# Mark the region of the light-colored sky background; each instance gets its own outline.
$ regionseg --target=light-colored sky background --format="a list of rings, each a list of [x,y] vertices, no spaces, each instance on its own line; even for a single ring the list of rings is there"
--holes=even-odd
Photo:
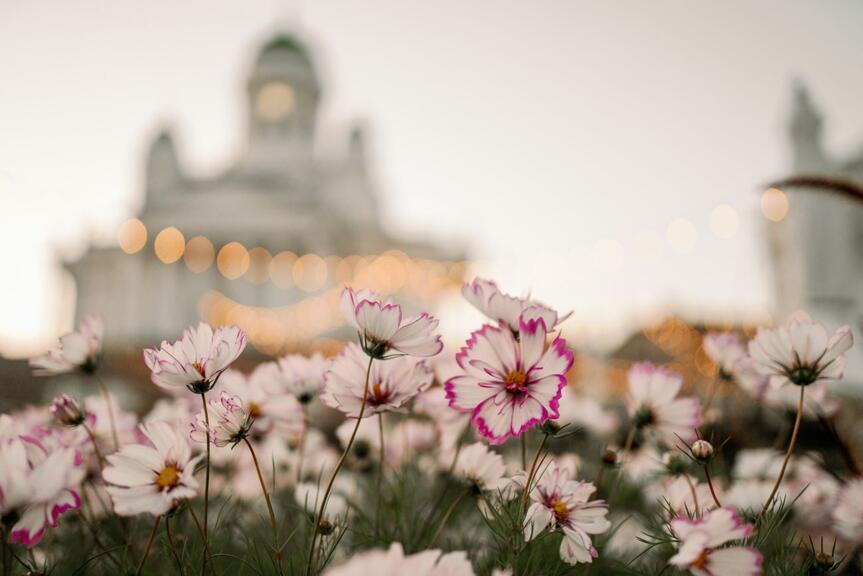
[[[488,271],[514,293],[528,290],[557,307],[576,309],[574,322],[586,337],[605,338],[662,309],[699,315],[754,314],[769,308],[771,290],[758,203],[758,184],[783,173],[789,162],[785,131],[793,77],[805,78],[827,119],[827,148],[845,154],[863,142],[863,3],[855,1],[566,1],[440,0],[429,2],[316,0],[299,4],[275,1],[3,0],[0,4],[0,288],[0,352],[23,353],[43,344],[67,323],[70,296],[59,281],[58,255],[74,256],[88,239],[112,241],[116,226],[138,208],[143,151],[156,125],[168,119],[177,127],[183,160],[195,174],[215,172],[235,155],[243,140],[243,80],[258,42],[288,16],[313,38],[326,87],[323,126],[340,130],[355,118],[365,118],[373,129],[374,160],[388,227],[395,232],[467,242]],[[680,216],[694,223],[699,237],[691,254],[676,254],[665,241],[667,224]],[[739,231],[730,239],[716,238],[709,226],[711,210],[719,203],[731,204],[740,215]]]

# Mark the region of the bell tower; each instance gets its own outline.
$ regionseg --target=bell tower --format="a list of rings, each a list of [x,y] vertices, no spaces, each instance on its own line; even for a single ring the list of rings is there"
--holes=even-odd
[[[258,170],[266,172],[298,172],[310,165],[314,143],[315,129],[320,92],[320,85],[311,59],[305,46],[293,35],[281,34],[272,38],[261,48],[247,83],[248,113],[248,161]]]

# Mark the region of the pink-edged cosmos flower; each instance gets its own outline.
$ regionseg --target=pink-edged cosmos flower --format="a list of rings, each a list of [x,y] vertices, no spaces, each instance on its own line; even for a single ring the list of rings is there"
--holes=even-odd
[[[561,316],[554,310],[545,305],[531,299],[515,297],[502,292],[494,281],[477,278],[470,283],[463,286],[462,293],[466,300],[486,316],[491,319],[506,326],[516,334],[520,328],[519,320],[523,317],[527,320],[542,318],[548,330],[552,330],[571,316],[571,312]]]
[[[567,347],[564,339],[556,337],[550,346],[546,346],[547,330],[545,322],[541,319],[520,320],[518,340],[508,328],[486,325],[474,333],[455,357],[464,374],[451,378],[444,384],[450,407],[463,412],[470,411],[473,424],[481,434],[493,444],[499,444],[511,437],[518,437],[527,429],[550,418],[559,418],[558,405],[566,379],[565,375],[573,363],[573,354]]]
[[[433,380],[433,373],[425,361],[409,357],[399,357],[382,362],[374,362],[371,367],[368,396],[364,417],[381,412],[399,409],[418,394],[429,387]],[[321,402],[327,406],[342,411],[348,418],[358,418],[363,401],[366,372],[368,368],[368,358],[356,343],[349,343],[332,363],[325,375]]]
[[[253,419],[245,408],[243,402],[239,396],[222,391],[218,399],[208,401],[210,425],[208,427],[205,415],[203,411],[198,414],[192,423],[190,437],[193,441],[205,444],[208,440],[220,448],[229,444],[234,445],[243,440],[247,435],[252,425]]]
[[[198,484],[194,477],[195,466],[203,455],[192,458],[192,450],[187,440],[167,422],[154,421],[141,425],[141,431],[149,444],[132,444],[122,447],[119,452],[106,456],[109,465],[103,470],[103,478],[108,485],[107,490],[111,497],[117,514],[123,516],[130,516],[145,513],[159,516],[170,511],[182,500],[192,498],[197,494]]]
[[[31,549],[41,541],[47,527],[57,527],[60,516],[68,510],[80,508],[81,503],[78,491],[86,473],[80,453],[74,449],[61,447],[50,451],[38,438],[30,436],[19,436],[0,442],[0,516],[14,516],[18,518],[9,532],[9,540]]]
[[[719,548],[726,543],[748,537],[753,532],[753,526],[742,521],[732,508],[719,508],[712,511],[698,521],[683,517],[677,518],[671,521],[671,529],[679,540],[677,553],[669,559],[669,564],[684,569],[697,576],[755,576],[762,573],[762,554],[755,548],[740,546]]]
[[[306,427],[306,418],[304,409],[299,400],[282,385],[279,368],[276,362],[266,362],[259,365],[247,376],[236,370],[230,369],[224,372],[220,380],[222,390],[238,397],[242,403],[243,408],[253,422],[250,433],[256,437],[274,431],[296,437],[302,435]]]
[[[444,348],[439,334],[434,333],[438,325],[438,320],[425,313],[403,320],[402,308],[398,305],[384,301],[380,296],[368,290],[355,291],[347,286],[342,292],[340,304],[343,315],[349,324],[358,330],[363,351],[373,358],[382,359],[392,352],[413,356],[428,357],[437,355]]]
[[[171,391],[177,391],[185,388],[195,393],[203,393],[212,389],[221,374],[239,357],[246,345],[246,336],[237,326],[222,326],[215,329],[202,321],[197,327],[190,327],[185,330],[181,339],[171,343],[163,341],[158,349],[154,348],[144,349],[144,359],[150,369],[152,382],[161,388]]]
[[[671,370],[645,362],[633,365],[628,374],[629,394],[629,413],[638,428],[652,432],[662,441],[673,446],[679,437],[687,443],[696,440],[695,429],[702,423],[701,405],[699,399],[694,397],[676,398],[682,386],[682,377]]]
[[[787,327],[773,328],[759,328],[755,337],[749,344],[749,352],[758,370],[763,374],[770,377],[771,386],[777,388],[789,382],[801,386],[807,386],[823,381],[841,379],[846,362],[844,354],[853,345],[853,336],[847,325],[837,330],[832,336],[828,336],[826,329],[821,323],[809,321],[792,321]]]
[[[712,362],[717,365],[720,377],[727,380],[731,379],[737,365],[741,360],[747,356],[746,348],[737,334],[726,332],[710,332],[703,338],[703,347],[705,352]]]
[[[78,331],[69,333],[61,337],[54,348],[50,349],[45,355],[31,359],[29,363],[33,370],[34,375],[47,375],[60,374],[78,371],[89,373],[95,372],[98,367],[101,353],[104,328],[101,315],[95,314],[89,314],[82,320]]]
[[[473,576],[474,572],[465,552],[459,551],[445,553],[440,550],[425,550],[412,555],[405,555],[401,543],[393,543],[388,550],[373,550],[355,554],[346,563],[325,571],[326,576]]]
[[[506,467],[501,455],[489,449],[485,444],[478,442],[465,446],[459,453],[453,471],[455,476],[465,479],[478,492],[502,488],[505,481]]]
[[[532,490],[530,496],[532,503],[525,516],[524,535],[526,541],[532,540],[546,530],[560,530],[564,535],[560,548],[560,557],[569,564],[590,563],[599,555],[592,543],[590,535],[605,533],[612,526],[607,519],[608,507],[603,500],[589,500],[596,489],[592,483],[574,480],[568,467],[562,467],[553,461],[542,475]]]
[[[278,359],[278,380],[281,387],[287,392],[294,395],[301,404],[308,404],[318,396],[323,385],[324,374],[328,367],[328,360],[318,352],[310,356],[295,354],[288,355]]]

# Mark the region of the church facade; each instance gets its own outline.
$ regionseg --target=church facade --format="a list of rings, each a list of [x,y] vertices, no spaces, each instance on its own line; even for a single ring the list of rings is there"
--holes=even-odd
[[[146,161],[145,201],[138,217],[126,223],[118,246],[92,247],[78,261],[67,263],[77,287],[76,318],[90,312],[102,312],[106,323],[106,346],[137,345],[177,337],[184,327],[201,319],[217,324],[237,323],[248,332],[253,345],[263,352],[278,353],[337,334],[342,324],[337,305],[338,291],[345,282],[399,294],[399,299],[428,306],[442,292],[459,286],[465,273],[460,251],[448,253],[433,245],[390,237],[381,224],[375,188],[368,169],[363,129],[355,128],[345,135],[344,151],[336,157],[320,157],[314,152],[322,87],[310,52],[295,35],[281,34],[261,47],[247,80],[247,145],[233,164],[213,179],[194,179],[185,172],[170,132],[164,131],[153,140]]]
[[[769,225],[767,232],[771,259],[773,263],[774,289],[777,317],[783,318],[803,312],[833,328],[848,324],[854,331],[855,345],[849,352],[845,381],[852,386],[863,383],[863,257],[863,149],[849,158],[834,158],[825,150],[823,140],[823,119],[808,92],[801,84],[795,90],[793,110],[789,125],[792,160],[791,174],[773,185],[787,197],[787,216]]]

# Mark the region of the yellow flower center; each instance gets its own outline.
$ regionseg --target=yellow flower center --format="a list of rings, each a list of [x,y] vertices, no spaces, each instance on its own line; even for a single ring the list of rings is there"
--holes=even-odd
[[[506,387],[511,390],[517,389],[523,387],[527,380],[527,377],[525,373],[519,370],[511,370],[504,380]]]
[[[374,383],[371,387],[370,394],[371,392],[371,401],[376,404],[380,404],[386,401],[389,395],[383,387],[382,383]]]
[[[192,365],[194,369],[198,372],[199,375],[204,376],[203,368],[201,364],[198,362],[194,362]]]
[[[692,568],[704,569],[707,562],[708,556],[707,551],[703,551],[699,556],[690,566]]]
[[[262,414],[262,409],[260,405],[254,402],[249,402],[247,407],[250,418],[259,418]]]
[[[163,490],[168,490],[178,485],[180,480],[180,472],[176,466],[168,465],[159,472],[156,478],[156,484]]]
[[[552,508],[554,513],[555,518],[558,522],[562,522],[568,518],[569,513],[567,505],[563,501],[559,499],[555,499],[552,504]]]

